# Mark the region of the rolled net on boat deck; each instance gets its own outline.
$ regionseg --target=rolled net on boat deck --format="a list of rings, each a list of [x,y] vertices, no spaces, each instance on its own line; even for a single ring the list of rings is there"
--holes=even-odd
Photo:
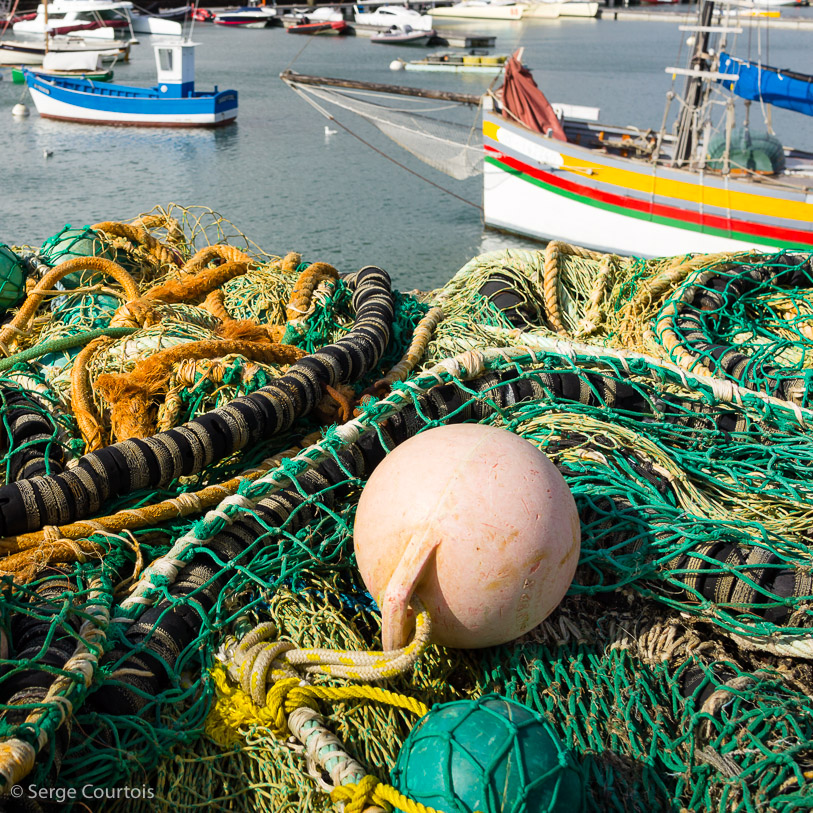
[[[290,739],[295,712],[312,704],[362,772],[385,781],[422,706],[499,692],[539,712],[575,756],[585,779],[588,810],[809,810],[813,752],[810,532],[813,468],[806,372],[811,256],[747,254],[645,260],[599,255],[558,243],[541,252],[502,252],[473,259],[441,289],[419,297],[391,292],[378,269],[343,275],[330,265],[261,254],[213,213],[170,207],[142,226],[161,246],[114,226],[77,231],[133,279],[138,298],[107,267],[81,269],[75,286],[47,287],[38,310],[7,331],[0,387],[3,404],[3,596],[0,612],[0,771],[9,784],[151,788],[156,798],[108,798],[98,810],[148,811],[160,803],[181,810],[328,810],[336,780]],[[351,532],[361,490],[378,463],[401,442],[430,428],[464,421],[504,427],[544,450],[564,476],[580,512],[582,545],[579,568],[565,601],[541,625],[511,644],[471,652],[422,644],[404,655],[390,676],[348,677],[380,643],[380,614],[356,571]],[[157,453],[193,432],[209,433],[217,455],[181,471]],[[48,505],[46,484],[88,482],[97,506],[80,494],[72,510]],[[271,403],[244,446],[226,432],[227,418]],[[144,475],[126,483],[111,462],[124,454],[144,455]],[[316,693],[298,701],[273,694],[293,676]],[[248,658],[250,640],[279,647],[262,669]],[[36,508],[16,520],[7,508],[16,494],[35,494]],[[41,251],[25,260],[32,277],[46,278],[52,267]],[[115,383],[139,409],[121,415]],[[117,300],[108,318],[99,317],[105,296]],[[409,698],[395,705],[372,685]]]

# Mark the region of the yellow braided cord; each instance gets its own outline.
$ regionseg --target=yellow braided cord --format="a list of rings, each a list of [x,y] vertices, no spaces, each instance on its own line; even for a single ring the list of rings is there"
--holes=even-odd
[[[217,692],[217,698],[207,719],[205,728],[208,736],[221,745],[232,745],[242,740],[244,732],[257,727],[267,729],[280,739],[290,735],[287,723],[287,715],[297,708],[305,706],[315,709],[317,700],[337,702],[349,700],[368,700],[409,711],[419,716],[425,715],[429,710],[427,706],[417,699],[372,686],[329,687],[304,685],[298,678],[285,678],[274,683],[267,693],[265,706],[259,706],[253,702],[249,693],[230,680],[225,665],[216,665],[211,673]]]
[[[403,709],[422,717],[429,712],[429,707],[420,700],[377,687],[371,686],[357,686],[337,687],[315,686],[309,689],[313,696],[326,701],[340,701],[356,699],[368,700]]]
[[[388,811],[395,808],[406,813],[442,813],[432,808],[428,807],[405,796],[392,786],[381,783],[376,777],[367,775],[358,784],[348,784],[337,787],[331,792],[331,799],[336,803],[345,802],[344,813],[361,813],[371,805],[375,804]]]

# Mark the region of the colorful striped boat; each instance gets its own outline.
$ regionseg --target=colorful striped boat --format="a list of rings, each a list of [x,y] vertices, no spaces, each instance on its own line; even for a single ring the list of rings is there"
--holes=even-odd
[[[576,242],[601,250],[650,256],[746,249],[813,249],[813,154],[784,148],[775,137],[732,128],[709,139],[703,129],[710,114],[711,94],[727,81],[710,37],[715,31],[713,1],[701,6],[694,54],[687,69],[667,68],[668,73],[687,76],[682,108],[675,134],[611,126],[570,118],[557,118],[527,72],[516,62],[511,72],[507,67],[502,108],[510,108],[508,82],[516,81],[518,95],[528,95],[512,113],[503,114],[489,98],[483,120],[484,148],[484,219],[487,226],[542,240],[557,239]],[[529,105],[550,111],[534,121],[518,112]]]
[[[597,249],[648,256],[754,248],[813,248],[813,177],[787,176],[773,177],[725,174],[669,167],[642,157],[631,157],[633,140],[641,136],[640,132],[583,122],[565,121],[566,142],[534,132],[492,111],[484,113],[484,222],[492,227],[538,239],[576,241]],[[807,156],[808,165],[813,169],[813,156]]]

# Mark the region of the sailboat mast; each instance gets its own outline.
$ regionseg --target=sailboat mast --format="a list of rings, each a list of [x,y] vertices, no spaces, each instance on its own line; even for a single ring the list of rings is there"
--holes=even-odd
[[[700,124],[698,117],[705,96],[706,80],[702,75],[688,77],[677,127],[674,160],[675,166],[682,166],[690,162],[699,140]],[[709,72],[711,56],[708,51],[711,24],[715,3],[711,0],[704,0],[700,14],[699,30],[695,39],[694,49],[689,68],[695,73]]]

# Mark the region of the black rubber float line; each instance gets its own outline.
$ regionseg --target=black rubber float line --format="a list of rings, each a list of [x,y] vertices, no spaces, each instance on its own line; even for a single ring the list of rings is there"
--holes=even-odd
[[[58,439],[58,426],[43,404],[20,389],[0,385],[0,408],[2,415],[0,422],[0,454],[8,455],[6,470],[2,473],[8,483],[52,473],[57,474],[62,472],[64,461],[64,450]]]
[[[722,313],[730,313],[736,301],[766,282],[789,288],[808,287],[812,285],[810,261],[806,257],[783,255],[764,265],[750,268],[741,266],[722,271],[704,282],[675,317],[675,331],[682,335],[683,349],[709,368],[708,359],[714,359],[715,367],[746,388],[757,389],[753,373],[753,358],[728,345],[710,343],[704,327],[709,318],[713,318]],[[768,394],[790,400],[804,379],[784,376],[773,366],[764,365],[761,372],[764,377],[775,381],[774,387]]]
[[[179,658],[192,647],[214,606],[238,567],[245,567],[258,551],[258,544],[275,547],[279,538],[268,530],[283,527],[292,535],[313,520],[321,509],[308,499],[315,494],[329,511],[349,498],[345,484],[367,479],[388,451],[426,427],[426,421],[443,420],[449,423],[484,420],[495,412],[529,400],[548,400],[552,397],[593,406],[605,406],[642,414],[657,413],[662,420],[684,425],[691,423],[726,432],[763,429],[733,410],[703,414],[703,405],[674,396],[648,398],[633,386],[597,373],[534,373],[520,380],[514,371],[487,374],[460,387],[455,383],[437,386],[418,398],[418,405],[406,407],[388,418],[379,428],[380,433],[371,432],[336,453],[336,459],[329,459],[296,477],[296,486],[275,492],[258,502],[250,513],[223,529],[182,567],[173,583],[166,587],[169,596],[144,611],[123,636],[135,651],[115,649],[104,658],[108,666],[120,663],[107,682],[91,696],[92,707],[111,714],[136,714],[151,700],[171,685]],[[764,568],[748,574],[758,584],[769,590],[769,582],[785,589],[790,569]],[[713,562],[704,562],[696,566],[707,570],[705,598],[713,600],[719,592],[718,582],[727,578]],[[645,460],[637,460],[643,477],[656,484],[661,493],[671,492],[671,484]],[[809,583],[797,587],[809,593]],[[686,409],[699,410],[693,415],[687,415]],[[115,673],[120,667],[123,671],[120,680]],[[753,601],[757,590],[749,587]],[[686,591],[693,602],[697,597]],[[673,527],[663,532],[672,535]]]
[[[178,427],[145,439],[129,439],[81,457],[76,466],[58,475],[25,479],[0,487],[0,537],[38,530],[47,525],[62,525],[92,516],[109,500],[138,490],[165,486],[180,476],[191,475],[241,449],[271,437],[291,427],[296,420],[310,412],[320,400],[327,385],[354,382],[374,368],[389,343],[395,309],[389,276],[377,267],[369,266],[345,278],[353,291],[352,305],[357,317],[349,335],[292,364],[286,374],[265,387]]]

